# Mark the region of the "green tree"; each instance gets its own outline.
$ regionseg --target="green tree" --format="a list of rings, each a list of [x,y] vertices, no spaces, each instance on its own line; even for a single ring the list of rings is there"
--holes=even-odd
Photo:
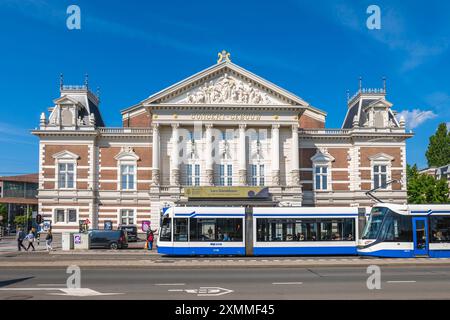
[[[448,131],[446,123],[441,123],[438,128],[435,134],[430,137],[429,142],[428,148],[426,152],[426,156],[428,163],[428,167],[438,167],[446,165],[450,163],[450,131]]]
[[[18,225],[23,226],[27,226],[29,221],[32,217],[31,213],[24,213],[26,214],[22,215],[15,216],[14,221],[15,224]]]
[[[437,179],[427,174],[420,174],[417,169],[417,165],[411,166],[407,165],[407,172],[408,202],[412,204],[424,204],[431,203],[436,204],[449,202],[449,190],[448,185],[446,180],[442,179]]]
[[[0,204],[0,216],[4,217],[3,218],[1,222],[0,223],[1,224],[6,225],[7,221],[6,222],[7,218],[7,208],[6,204]]]

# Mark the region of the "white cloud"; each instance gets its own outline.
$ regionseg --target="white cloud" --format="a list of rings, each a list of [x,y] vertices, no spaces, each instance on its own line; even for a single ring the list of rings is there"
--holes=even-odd
[[[403,116],[405,120],[407,128],[413,129],[417,127],[426,121],[432,119],[436,118],[437,116],[434,112],[430,110],[428,111],[423,111],[419,109],[415,109],[411,111],[407,110],[403,110],[397,114],[397,118],[399,119]]]
[[[447,122],[447,128],[450,132],[450,122]]]

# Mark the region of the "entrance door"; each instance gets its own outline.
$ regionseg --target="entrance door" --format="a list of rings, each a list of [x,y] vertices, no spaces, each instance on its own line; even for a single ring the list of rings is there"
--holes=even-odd
[[[428,255],[428,228],[427,219],[425,218],[413,218],[413,231],[414,251],[414,256]]]

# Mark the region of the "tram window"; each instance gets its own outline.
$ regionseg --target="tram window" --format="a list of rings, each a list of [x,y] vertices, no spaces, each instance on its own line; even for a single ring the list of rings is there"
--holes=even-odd
[[[186,218],[175,218],[174,221],[174,241],[187,241],[188,239],[188,227],[187,229],[188,223],[188,219]]]
[[[382,223],[385,216],[389,209],[384,207],[374,207],[372,210],[364,230],[363,233],[362,239],[376,239],[381,228]]]
[[[430,218],[431,238],[431,242],[435,243],[446,242],[450,242],[450,217],[438,216],[431,216]]]
[[[171,219],[169,218],[164,218],[161,225],[161,231],[160,238],[159,236],[160,241],[171,241]]]
[[[355,228],[354,219],[300,219],[271,219],[257,218],[257,241],[263,242],[286,241],[354,241]]]
[[[389,210],[383,223],[379,237],[380,240],[387,242],[408,242],[412,241],[412,221],[410,217],[400,215],[390,210]]]
[[[242,223],[242,219],[236,218],[227,219],[223,218],[211,219],[202,219],[190,218],[190,241],[242,241],[243,237]]]

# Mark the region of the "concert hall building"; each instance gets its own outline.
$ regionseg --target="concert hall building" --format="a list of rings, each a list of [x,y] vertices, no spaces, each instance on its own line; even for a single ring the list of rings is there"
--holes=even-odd
[[[231,62],[229,53],[220,52],[216,64],[162,90],[121,111],[123,126],[119,128],[105,127],[99,107],[99,97],[89,90],[87,81],[83,86],[69,86],[61,83],[60,94],[48,112],[41,114],[39,127],[31,133],[39,137],[39,167],[38,210],[45,220],[51,220],[53,232],[78,230],[80,221],[89,219],[89,228],[103,228],[105,221],[112,221],[114,228],[122,224],[135,224],[139,227],[143,221],[151,221],[152,229],[159,226],[162,209],[168,206],[369,206],[374,202],[364,193],[375,188],[379,188],[374,194],[385,202],[406,203],[406,139],[413,135],[406,131],[404,119],[397,119],[392,103],[386,100],[386,85],[379,89],[359,89],[342,110],[343,125],[338,129],[325,129],[326,112],[315,107],[298,96]]]

